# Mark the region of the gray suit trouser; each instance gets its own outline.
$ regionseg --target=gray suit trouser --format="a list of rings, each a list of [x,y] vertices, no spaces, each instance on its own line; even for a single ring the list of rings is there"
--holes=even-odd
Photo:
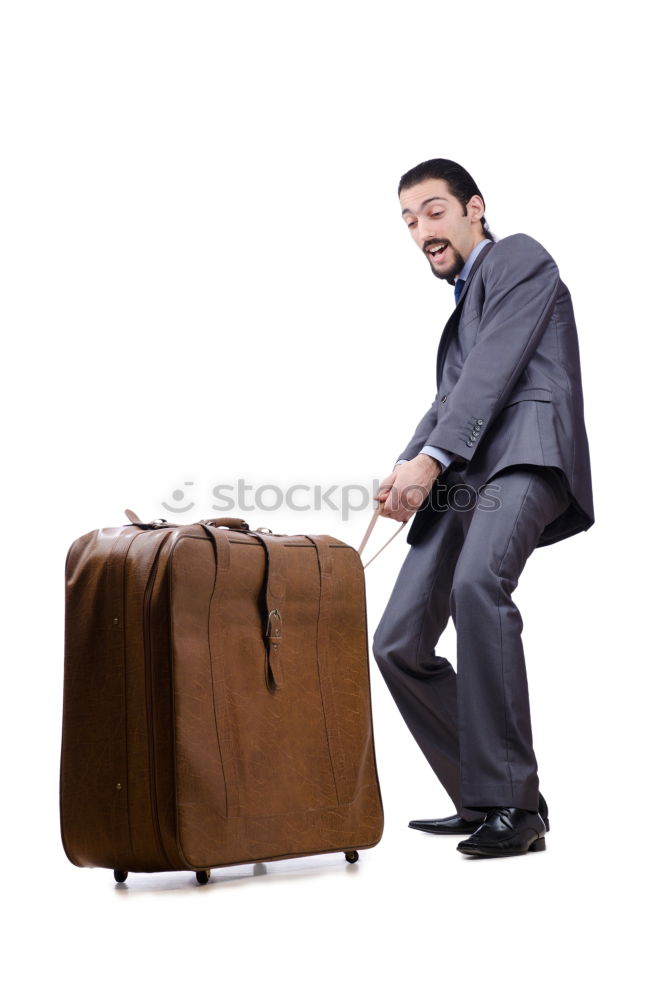
[[[533,748],[525,658],[521,639],[522,619],[511,595],[544,527],[562,513],[569,503],[564,481],[554,470],[533,466],[517,466],[506,469],[489,481],[489,497],[482,498],[466,487],[460,471],[449,469],[443,481],[448,485],[449,507],[435,515],[426,533],[411,545],[373,640],[373,652],[383,676],[408,727],[462,817],[472,820],[491,806],[513,806],[538,810],[537,763]],[[446,658],[436,655],[435,647],[451,615],[457,635],[457,674]]]

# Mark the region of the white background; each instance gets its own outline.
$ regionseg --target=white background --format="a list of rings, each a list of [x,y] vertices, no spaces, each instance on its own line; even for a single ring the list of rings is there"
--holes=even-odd
[[[657,453],[659,176],[654,33],[645,3],[316,3],[24,2],[4,3],[0,31],[2,170],[4,618],[3,779],[4,898],[14,997],[40,995],[60,987],[70,997],[220,995],[301,997],[446,995],[631,996],[651,986],[658,844],[659,550],[656,531]],[[383,841],[351,868],[340,855],[217,871],[208,888],[196,887],[189,874],[137,876],[116,890],[110,872],[71,867],[60,847],[58,811],[64,560],[69,543],[92,528],[123,523],[126,505],[151,520],[179,488],[194,505],[182,523],[209,516],[217,483],[364,485],[386,476],[433,396],[436,343],[453,303],[451,286],[434,280],[399,218],[396,190],[400,173],[432,155],[453,158],[469,168],[485,198],[487,220],[498,237],[525,231],[551,251],[573,296],[580,339],[597,520],[591,531],[533,554],[516,595],[524,619],[535,744],[552,823],[546,853],[477,864],[458,855],[455,838],[431,838],[406,829],[409,818],[452,813],[451,804],[404,726],[375,666],[371,663],[376,744],[386,819]],[[236,513],[281,533],[331,533],[357,547],[371,515],[367,507],[346,519],[327,507],[300,513],[283,509]],[[376,627],[407,548],[404,531],[366,572],[370,633]],[[395,526],[380,520],[370,546],[381,545]],[[449,628],[438,649],[454,662],[454,635]]]

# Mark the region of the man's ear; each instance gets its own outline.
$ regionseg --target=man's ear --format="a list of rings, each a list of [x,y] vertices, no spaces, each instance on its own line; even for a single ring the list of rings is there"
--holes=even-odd
[[[485,212],[485,206],[482,199],[479,195],[474,195],[469,201],[467,205],[467,213],[469,216],[471,222],[477,222],[482,218]]]

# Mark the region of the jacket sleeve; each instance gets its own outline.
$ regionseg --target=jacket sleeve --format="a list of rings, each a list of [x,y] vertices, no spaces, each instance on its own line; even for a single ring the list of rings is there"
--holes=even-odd
[[[419,454],[422,446],[429,443],[427,439],[430,433],[436,425],[439,409],[438,404],[439,398],[437,394],[430,407],[419,422],[409,443],[399,456],[397,461],[404,460],[409,460]]]
[[[444,472],[452,463],[457,457],[440,449],[425,445],[419,454],[427,454],[437,459],[441,466],[441,471]],[[400,464],[405,463],[409,460],[400,457],[395,463],[394,468],[395,468]]]
[[[507,401],[523,370],[531,358],[550,319],[556,298],[559,281],[558,267],[542,245],[525,234],[518,234],[499,241],[488,256],[484,266],[485,297],[483,310],[475,343],[466,358],[459,378],[448,394],[437,400],[437,419],[433,422],[431,409],[425,419],[429,428],[427,439],[417,443],[442,448],[470,461],[478,444]],[[424,420],[415,433],[424,432]]]

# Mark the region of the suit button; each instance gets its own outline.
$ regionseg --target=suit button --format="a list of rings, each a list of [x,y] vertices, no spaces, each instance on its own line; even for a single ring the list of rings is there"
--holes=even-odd
[[[480,418],[477,422],[478,425],[481,426],[483,425],[484,421],[481,419]]]
[[[467,446],[471,447],[472,446],[474,442],[471,440],[467,440],[466,442]]]
[[[440,401],[441,403],[445,403],[447,399],[447,395],[445,394],[440,397]]]

